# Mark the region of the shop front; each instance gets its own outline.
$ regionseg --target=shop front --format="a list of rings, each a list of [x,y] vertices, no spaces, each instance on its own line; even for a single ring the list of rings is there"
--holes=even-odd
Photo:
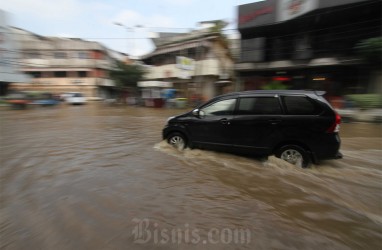
[[[359,43],[371,38],[381,37],[382,21],[380,13],[381,1],[365,0],[357,0],[347,1],[343,0],[323,1],[313,0],[306,1],[288,0],[267,0],[239,6],[238,19],[238,29],[241,35],[241,58],[235,65],[235,70],[242,90],[270,89],[292,89],[321,90],[327,92],[326,97],[335,106],[347,105],[343,99],[345,95],[356,94],[374,93],[381,89],[380,82],[376,83],[382,76],[381,70],[361,57],[357,47]]]
[[[341,108],[347,105],[343,97],[348,94],[358,93],[362,93],[366,92],[366,85],[361,83],[367,81],[367,79],[363,79],[366,75],[359,71],[359,67],[348,65],[349,66],[339,65],[335,67],[331,66],[324,66],[286,69],[274,70],[264,70],[240,72],[240,76],[243,90],[262,90],[279,89],[310,90],[325,91],[326,93],[325,97],[337,108]]]
[[[165,106],[167,94],[170,92],[169,89],[172,89],[173,85],[171,82],[157,81],[140,81],[142,82],[138,82],[137,86],[140,88],[141,92],[141,103],[143,106],[150,107],[160,108]]]

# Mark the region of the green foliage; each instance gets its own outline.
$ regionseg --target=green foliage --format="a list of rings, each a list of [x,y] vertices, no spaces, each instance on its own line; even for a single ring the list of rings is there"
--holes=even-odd
[[[355,48],[360,56],[367,62],[372,65],[377,66],[379,67],[382,61],[382,37],[375,37],[377,38],[372,38],[364,40],[358,43]]]
[[[210,32],[214,32],[218,33],[223,34],[223,30],[228,24],[228,23],[222,20],[218,20],[213,22],[215,25],[210,28]]]
[[[262,87],[263,90],[283,90],[287,89],[287,86],[286,86],[279,81],[273,81],[267,84]]]
[[[137,82],[142,80],[145,73],[146,73],[144,68],[142,66],[133,64],[129,65],[128,65],[123,62],[119,61],[117,61],[116,66],[116,68],[110,71],[110,76],[115,82],[117,86],[117,87],[124,88],[128,88],[126,87],[133,88],[133,89],[137,88]]]
[[[214,33],[218,33],[223,44],[228,47],[229,45],[229,40],[225,34],[224,34],[223,30],[228,24],[228,23],[222,20],[217,20],[211,23],[215,23],[213,24],[215,25],[209,28],[209,32]]]
[[[355,106],[363,109],[378,108],[382,108],[382,95],[380,94],[354,94],[350,95],[346,95],[345,97],[346,99],[351,101],[354,102]]]

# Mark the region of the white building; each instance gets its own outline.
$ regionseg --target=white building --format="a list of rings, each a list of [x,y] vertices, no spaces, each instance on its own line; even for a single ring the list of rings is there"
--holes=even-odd
[[[16,40],[11,30],[8,25],[8,20],[7,13],[1,10],[0,11],[0,96],[5,95],[9,86],[10,82],[28,82],[32,79],[27,75],[23,74],[20,70],[21,70],[19,62],[21,56],[19,52],[19,45]]]
[[[142,57],[142,61],[146,64],[151,66],[145,76],[147,81],[154,81],[171,83],[173,88],[177,90],[177,97],[192,98],[193,95],[200,95],[205,99],[233,90],[232,77],[233,60],[230,54],[227,43],[222,36],[218,32],[214,32],[210,29],[203,29],[185,33],[159,33],[159,38],[152,39],[156,47],[154,51]]]
[[[115,60],[120,60],[127,57],[125,55],[107,48],[98,42],[88,41],[77,38],[44,37],[19,28],[12,28],[11,31],[20,45],[21,56],[16,63],[21,66],[22,71],[32,76],[31,82],[21,83],[12,83],[12,89],[28,91],[48,91],[57,94],[76,91],[83,92],[86,97],[91,98],[106,98],[110,92],[115,83],[109,78],[109,71],[114,65]]]

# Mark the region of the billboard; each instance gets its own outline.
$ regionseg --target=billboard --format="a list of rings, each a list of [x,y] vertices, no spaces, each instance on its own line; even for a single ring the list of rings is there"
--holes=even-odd
[[[297,17],[307,13],[318,8],[318,0],[279,0],[278,6],[278,10],[277,21],[281,22],[282,21],[286,21]]]
[[[276,6],[277,0],[267,0],[239,6],[238,12],[238,28],[240,29],[259,26],[267,25],[275,23],[276,19],[276,10],[277,12]]]
[[[333,7],[341,5],[349,4],[360,3],[369,1],[371,0],[320,0],[319,3],[319,8],[326,8]]]
[[[194,59],[182,56],[177,56],[176,59],[176,64],[178,68],[185,70],[194,70],[195,68],[195,61]]]
[[[242,29],[263,26],[275,24],[275,23],[287,21],[298,17],[318,9],[323,9],[343,5],[366,2],[371,0],[267,0],[238,6],[238,29]]]

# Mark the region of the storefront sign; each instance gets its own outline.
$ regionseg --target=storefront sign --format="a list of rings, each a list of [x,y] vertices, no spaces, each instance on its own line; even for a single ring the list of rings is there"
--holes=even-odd
[[[176,59],[176,64],[178,68],[185,70],[194,70],[195,66],[195,60],[187,57],[181,56],[177,56]]]
[[[143,88],[170,88],[174,85],[170,82],[156,81],[140,81],[142,82],[138,82],[137,86]]]
[[[254,11],[253,12],[239,17],[239,24],[241,25],[253,20],[262,15],[264,15],[272,13],[274,11],[274,7],[272,6],[268,6]]]
[[[277,10],[278,0],[268,0],[264,1],[260,1],[248,4],[238,6],[238,28],[243,29],[268,25],[272,24],[276,22]]]
[[[277,20],[280,21],[285,21],[297,17],[313,10],[317,8],[318,6],[318,1],[316,0],[280,0],[279,4],[278,5],[278,15]]]

